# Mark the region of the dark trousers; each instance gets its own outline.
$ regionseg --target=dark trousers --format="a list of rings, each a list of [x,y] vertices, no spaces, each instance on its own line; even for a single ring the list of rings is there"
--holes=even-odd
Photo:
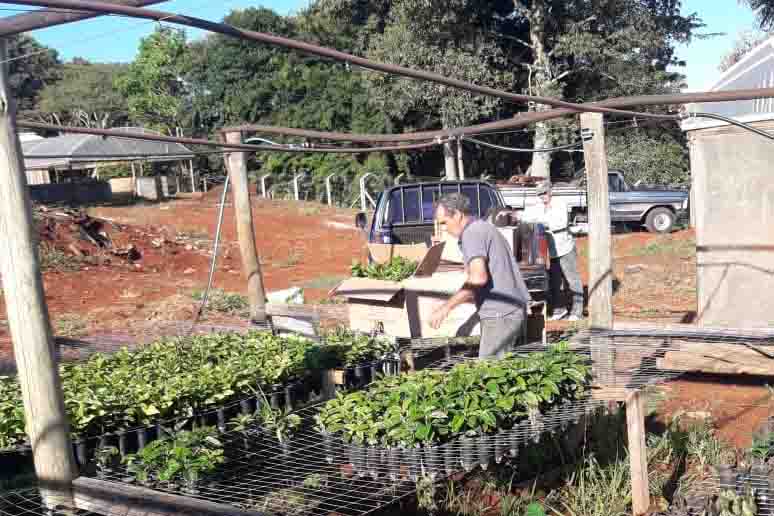
[[[577,252],[574,248],[570,253],[558,258],[552,258],[551,261],[549,274],[550,285],[549,300],[553,311],[559,308],[562,283],[568,289],[572,297],[572,304],[570,310],[571,315],[582,316],[584,303],[583,287],[577,264]]]

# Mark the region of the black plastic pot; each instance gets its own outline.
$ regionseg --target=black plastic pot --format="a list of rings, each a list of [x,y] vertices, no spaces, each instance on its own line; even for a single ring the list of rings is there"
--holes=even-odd
[[[79,466],[83,468],[87,465],[88,461],[87,445],[85,441],[81,440],[76,440],[73,442],[75,455]]]
[[[367,465],[368,473],[372,479],[376,480],[379,476],[379,472],[381,464],[380,449],[370,445],[367,449]]]
[[[370,365],[370,376],[371,374],[370,381],[372,382],[376,380],[378,376],[379,372],[379,366],[380,366],[382,362],[380,360],[379,362],[375,362]]]
[[[125,432],[118,432],[117,435],[118,435],[119,453],[122,458],[126,456],[128,451],[127,446],[127,437]]]
[[[424,456],[425,474],[429,477],[431,481],[434,481],[438,476],[442,467],[442,461],[443,459],[440,448],[436,446],[432,446],[424,448]]]
[[[398,481],[401,477],[401,466],[402,450],[398,448],[390,448],[388,453],[389,473],[390,479],[393,481]]]
[[[292,384],[285,387],[284,392],[284,401],[286,410],[292,410],[294,406],[293,393],[293,386]]]
[[[147,444],[148,439],[147,438],[147,431],[144,427],[140,429],[136,430],[137,440],[137,446],[138,450],[142,450]]]
[[[463,469],[467,472],[472,471],[475,467],[477,461],[476,452],[476,442],[471,438],[466,436],[461,439],[462,449],[461,460]]]
[[[281,405],[282,394],[280,390],[280,386],[275,385],[273,388],[274,389],[270,396],[270,404],[272,408],[276,410],[280,409]]]
[[[252,415],[253,413],[252,400],[248,399],[245,399],[240,401],[240,411],[242,415],[247,416]]]
[[[501,463],[503,458],[507,451],[507,441],[504,432],[500,431],[494,437],[494,459],[497,464]]]
[[[326,461],[328,464],[332,464],[334,460],[333,439],[334,437],[327,433],[323,435],[323,442]]]
[[[421,469],[421,460],[422,454],[421,449],[414,447],[407,451],[407,459],[408,463],[409,477],[412,482],[416,481],[419,476]]]
[[[450,442],[451,443],[446,443],[441,446],[441,451],[443,455],[444,470],[447,475],[452,475],[456,470],[457,472],[458,464],[456,449],[456,443]]]
[[[220,432],[225,432],[227,428],[226,425],[225,411],[222,407],[217,409],[216,413],[217,415],[217,427]]]
[[[492,460],[493,450],[493,440],[487,436],[483,435],[478,437],[478,458],[479,464],[482,470],[487,470],[489,465]]]

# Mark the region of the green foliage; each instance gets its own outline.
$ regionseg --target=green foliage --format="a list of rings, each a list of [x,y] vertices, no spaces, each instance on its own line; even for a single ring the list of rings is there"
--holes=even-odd
[[[175,128],[179,126],[184,106],[184,87],[181,76],[187,52],[185,31],[160,26],[152,35],[141,40],[138,56],[116,79],[114,83],[116,89],[126,99],[131,119],[143,126],[153,128],[165,133],[174,134]]]
[[[182,483],[186,488],[193,489],[201,476],[213,472],[218,465],[224,462],[222,444],[216,437],[216,429],[205,427],[189,431],[182,431],[154,441],[135,454],[128,455],[124,460],[128,470],[139,483],[146,484],[161,482]]]
[[[51,243],[41,241],[38,245],[38,256],[40,263],[41,270],[45,272],[55,271],[58,272],[70,272],[80,270],[83,260],[79,257],[70,255],[59,249]]]
[[[37,108],[38,98],[41,92],[47,85],[55,83],[61,79],[62,73],[61,64],[56,51],[40,44],[32,37],[26,34],[21,34],[8,38],[8,47],[9,85],[16,98],[18,113],[22,116],[38,115]]]
[[[325,368],[350,367],[360,363],[370,362],[383,357],[394,350],[394,345],[386,339],[376,338],[369,335],[359,334],[341,326],[323,333],[321,339],[324,344],[325,356],[320,366]]]
[[[105,180],[116,178],[121,178],[132,177],[131,163],[125,162],[120,162],[118,163],[112,163],[100,166],[99,171],[100,179]]]
[[[607,466],[601,466],[593,456],[586,459],[578,468],[576,472],[570,479],[560,493],[557,508],[552,509],[557,516],[626,516],[630,514],[631,496],[631,483],[629,467],[626,460],[618,460]]]
[[[364,266],[358,262],[353,263],[351,267],[351,273],[352,277],[365,278],[400,282],[412,276],[415,272],[419,263],[400,256],[396,256],[384,263],[372,263]]]
[[[743,0],[743,2],[749,6],[756,14],[756,20],[759,26],[763,30],[771,30],[774,26],[774,0]]]
[[[343,332],[331,348],[300,337],[277,337],[265,332],[252,332],[247,334],[217,334],[162,340],[134,351],[123,349],[112,355],[94,354],[86,362],[61,364],[60,369],[66,410],[73,434],[84,437],[150,424],[159,420],[187,417],[203,409],[253,394],[264,387],[297,379],[326,367],[342,367],[347,361],[377,355],[380,344],[376,344],[371,351],[362,339],[353,337],[353,351],[346,349],[347,343]],[[15,378],[0,378],[0,449],[10,448],[25,442],[23,406],[18,383]],[[276,428],[291,428],[292,416],[275,417]]]
[[[715,499],[704,510],[700,516],[756,516],[758,512],[758,508],[755,499],[756,490],[747,484],[742,495],[731,489],[723,489]]]
[[[301,417],[297,414],[291,413],[289,409],[281,410],[272,408],[269,404],[268,400],[264,400],[260,410],[260,418],[261,422],[265,428],[274,432],[275,436],[280,443],[286,442],[300,426],[301,422]]]
[[[687,185],[690,180],[688,153],[684,143],[675,139],[671,134],[662,131],[652,134],[643,130],[627,130],[617,134],[613,133],[608,138],[608,159],[610,168],[620,169],[623,173],[628,184],[632,185],[638,182],[656,185]]]
[[[230,293],[220,289],[210,289],[207,300],[207,309],[232,315],[246,315],[249,311],[249,303],[246,297],[240,294],[234,293]],[[201,301],[205,291],[197,290],[192,293],[192,298],[197,301]]]
[[[126,65],[116,64],[91,63],[77,58],[63,66],[62,79],[55,83],[46,85],[40,93],[39,109],[47,119],[56,124],[103,128],[122,125],[127,122],[128,110],[127,100],[113,85],[116,78],[126,69]]]
[[[565,345],[559,345],[545,352],[513,356],[501,360],[459,364],[447,372],[425,371],[383,378],[373,383],[367,390],[345,394],[339,393],[336,398],[327,402],[317,417],[318,427],[322,432],[340,434],[345,440],[363,444],[406,447],[441,442],[463,434],[471,435],[491,433],[499,428],[508,427],[535,411],[541,411],[569,399],[575,399],[584,395],[590,371],[578,355],[568,350]]]

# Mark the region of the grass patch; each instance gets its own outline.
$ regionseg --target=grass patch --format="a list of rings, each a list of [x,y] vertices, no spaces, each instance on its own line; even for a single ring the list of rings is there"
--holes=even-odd
[[[38,254],[41,270],[45,272],[51,271],[62,272],[71,272],[79,270],[83,264],[83,260],[80,257],[69,255],[50,244],[42,241],[38,246]]]
[[[686,239],[676,238],[672,236],[662,236],[650,242],[643,247],[633,249],[632,255],[637,256],[676,255],[680,257],[689,258],[695,256],[695,248],[696,244],[694,239]]]
[[[301,253],[295,250],[292,250],[285,259],[278,261],[274,263],[275,266],[281,268],[289,268],[299,264],[302,257]]]
[[[230,315],[239,316],[247,316],[249,313],[249,303],[246,297],[240,294],[230,293],[220,289],[211,289],[208,295],[206,309]],[[204,290],[197,290],[191,293],[191,297],[198,302],[202,301],[204,294]]]
[[[87,333],[87,320],[78,314],[73,313],[61,315],[56,321],[55,326],[56,336],[71,338],[82,336]]]
[[[348,276],[343,276],[333,275],[331,276],[321,276],[305,282],[301,286],[302,288],[319,289],[324,289],[328,290],[335,287],[344,280],[348,278]]]
[[[321,214],[321,207],[314,205],[306,205],[299,208],[299,213],[304,216],[315,216]]]

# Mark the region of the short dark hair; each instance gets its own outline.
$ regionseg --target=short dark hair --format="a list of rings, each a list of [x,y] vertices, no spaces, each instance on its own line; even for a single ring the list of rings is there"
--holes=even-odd
[[[442,205],[448,214],[452,214],[456,212],[462,213],[464,215],[468,216],[472,215],[472,208],[470,200],[467,196],[459,193],[451,193],[441,196],[435,203],[435,209]]]

